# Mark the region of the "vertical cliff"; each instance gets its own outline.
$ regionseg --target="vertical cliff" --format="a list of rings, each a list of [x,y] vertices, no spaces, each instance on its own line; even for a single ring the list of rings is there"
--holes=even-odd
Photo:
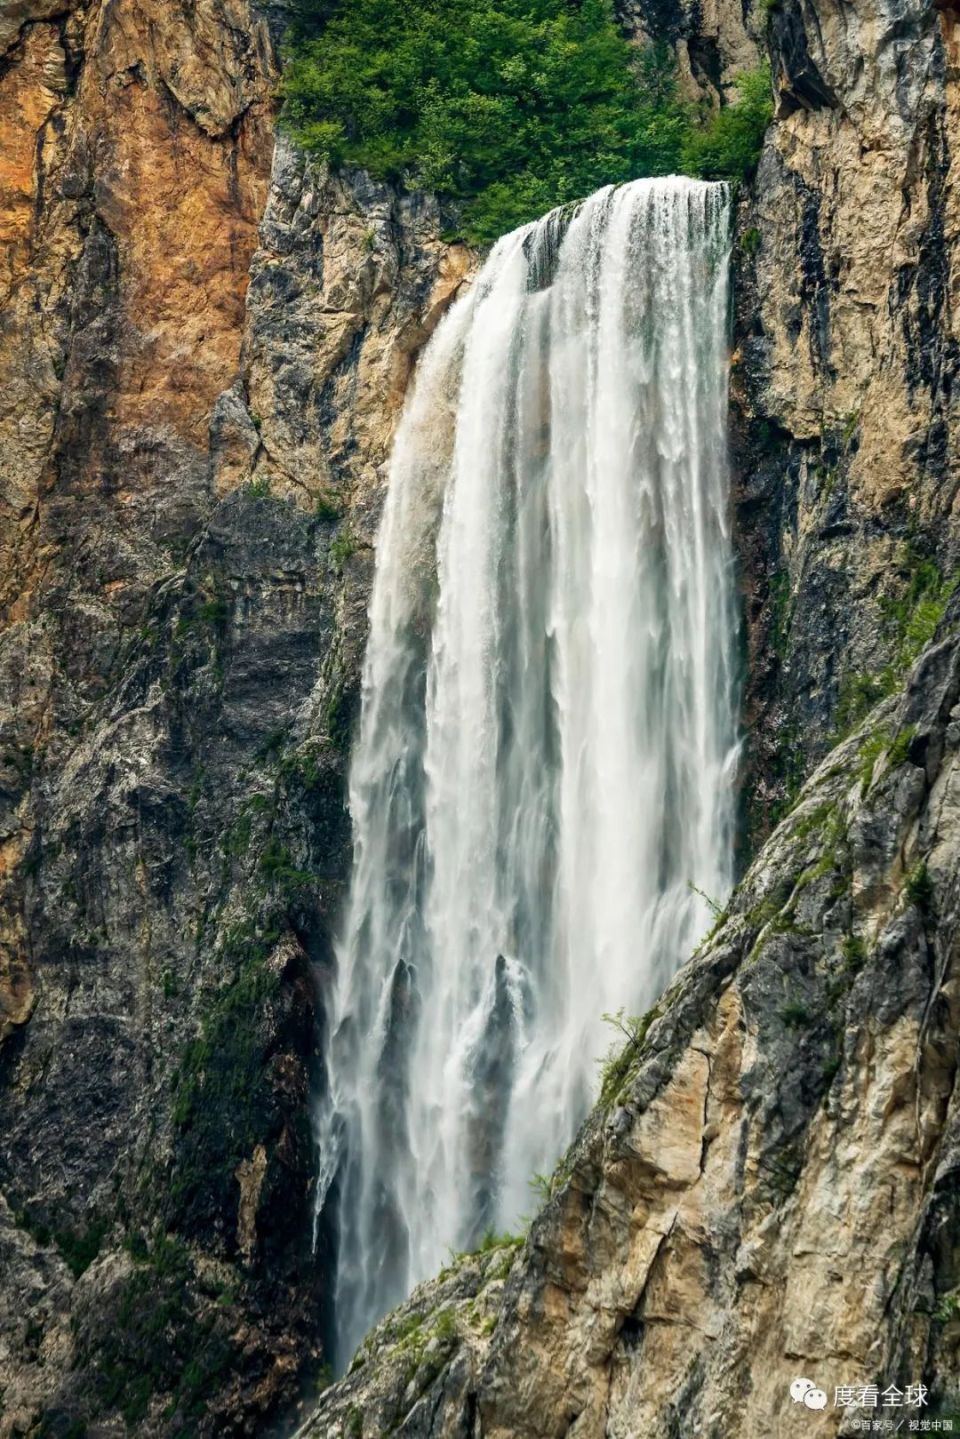
[[[387,448],[417,352],[474,265],[429,199],[314,169],[275,136],[276,40],[285,7],[232,0],[14,0],[0,14],[0,1262],[0,1434],[267,1432],[323,1365],[328,1236],[312,1237],[311,1088],[317,1085],[318,990],[349,859],[343,788]],[[726,921],[617,1071],[618,1095],[585,1129],[527,1243],[465,1261],[372,1337],[355,1375],[326,1399],[318,1434],[630,1434],[639,1414],[651,1432],[755,1435],[802,1361],[826,1384],[864,1377],[938,1380],[941,1400],[956,1377],[954,715],[959,697],[950,589],[955,569],[957,13],[911,0],[782,0],[766,7],[637,0],[622,11],[634,34],[673,45],[687,90],[715,104],[736,73],[769,51],[778,106],[755,183],[740,195],[735,256],[734,455],[746,670],[745,860],[796,799],[803,777],[851,730],[757,860]],[[838,1432],[832,1412],[804,1427]]]
[[[936,622],[956,569],[957,163],[957,12],[948,6],[899,3],[872,6],[784,1],[765,12],[778,104],[757,178],[741,209],[733,396],[738,418],[736,469],[749,644],[750,700],[746,717],[756,788],[751,804],[755,838],[795,795],[805,768],[877,700],[895,690]]]
[[[317,968],[328,962],[329,928],[344,870],[343,760],[353,714],[383,460],[413,359],[470,265],[467,251],[439,243],[436,207],[365,183],[320,177],[275,140],[277,65],[269,15],[242,0],[163,4],[110,0],[84,5],[34,3],[6,8],[0,26],[0,217],[0,426],[2,923],[0,927],[0,1433],[80,1434],[85,1424],[143,1433],[258,1432],[322,1363],[325,1255],[311,1247],[313,1162],[308,1097],[315,1074]]]
[[[744,879],[716,929],[608,1071],[602,1103],[550,1180],[529,1234],[453,1263],[370,1335],[345,1379],[325,1395],[305,1435],[536,1436],[848,1434],[863,1412],[834,1405],[837,1385],[929,1385],[928,1419],[957,1419],[956,828],[953,800],[958,699],[954,432],[957,16],[948,8],[898,3],[878,7],[783,0],[749,16],[748,29],[771,54],[777,108],[756,180],[740,197],[733,372],[735,495],[745,619],[746,726]],[[796,1408],[788,1385],[806,1373],[830,1396],[824,1412]],[[647,31],[690,46],[682,14],[643,14]]]
[[[462,1256],[368,1336],[345,1379],[327,1393],[303,1436],[523,1436],[695,1435],[739,1439],[763,1433],[844,1434],[867,1412],[834,1404],[838,1386],[929,1386],[925,1418],[957,1417],[957,881],[958,609],[952,606],[944,638],[925,653],[902,696],[888,701],[823,763],[751,868],[719,924],[606,1073],[602,1102],[545,1187],[545,1203],[525,1240],[503,1237],[483,1253]],[[804,1375],[830,1396],[820,1414],[793,1404],[789,1384]]]

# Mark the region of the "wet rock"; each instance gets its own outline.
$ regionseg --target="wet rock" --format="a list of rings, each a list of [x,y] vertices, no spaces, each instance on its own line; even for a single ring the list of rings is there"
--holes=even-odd
[[[495,1436],[698,1434],[750,1437],[791,1421],[790,1381],[802,1371],[827,1391],[848,1383],[928,1383],[935,1408],[952,1403],[956,1357],[950,1322],[955,1266],[937,1267],[957,1236],[945,1186],[955,1170],[957,825],[942,799],[956,787],[960,752],[944,731],[960,681],[960,640],[955,629],[913,672],[907,692],[886,708],[885,744],[868,773],[859,764],[876,734],[868,723],[821,765],[744,878],[715,933],[680,972],[640,1045],[628,1050],[619,1094],[590,1118],[554,1177],[552,1196],[516,1253],[502,1290],[492,1295],[489,1331],[477,1339],[459,1325],[443,1366],[414,1406],[397,1339],[411,1319],[434,1325],[450,1298],[449,1279],[426,1285],[367,1338],[356,1370],[324,1394],[303,1436],[386,1431],[349,1428],[357,1412],[404,1434]],[[940,763],[927,779],[896,744],[924,676],[939,676],[943,698],[923,732]],[[858,837],[879,826],[890,841],[873,851],[874,883],[855,889]],[[818,1432],[835,1433],[841,1416],[826,1412]]]
[[[284,9],[231,0],[153,5],[14,6],[0,39],[9,49],[0,81],[0,374],[0,1074],[0,1174],[7,1252],[21,1308],[0,1314],[0,1433],[44,1432],[256,1432],[292,1407],[322,1371],[330,1269],[327,1236],[313,1239],[310,1093],[321,1083],[316,1046],[333,920],[350,860],[343,771],[355,710],[383,464],[415,356],[472,265],[468,251],[441,243],[438,207],[353,176],[335,181],[274,140],[277,37]]]

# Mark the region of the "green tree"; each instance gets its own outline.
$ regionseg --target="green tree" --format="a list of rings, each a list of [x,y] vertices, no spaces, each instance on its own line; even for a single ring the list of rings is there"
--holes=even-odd
[[[608,0],[501,0],[463,4],[461,0],[349,0],[303,0],[288,53],[283,85],[285,123],[301,145],[335,165],[357,165],[377,177],[436,192],[459,203],[464,236],[480,245],[557,205],[578,199],[602,185],[679,171],[734,179],[754,165],[770,110],[768,78],[761,74],[744,79],[739,104],[700,127],[678,93],[671,52],[662,46],[639,51],[620,34]]]
[[[763,135],[772,117],[769,70],[763,68],[741,75],[735,82],[738,93],[738,103],[724,107],[703,126],[690,129],[685,138],[683,153],[683,165],[685,173],[706,179],[736,181],[744,178],[754,170],[758,161]]]

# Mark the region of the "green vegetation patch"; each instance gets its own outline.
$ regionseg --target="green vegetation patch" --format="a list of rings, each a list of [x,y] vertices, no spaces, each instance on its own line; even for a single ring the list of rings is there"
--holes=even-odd
[[[284,123],[301,145],[335,166],[349,165],[462,203],[464,237],[481,245],[561,204],[579,199],[603,185],[679,171],[712,179],[742,179],[754,169],[772,109],[768,71],[740,77],[739,103],[705,119],[679,96],[672,53],[664,46],[639,51],[622,36],[609,0],[498,0],[466,5],[455,0],[350,0],[301,0],[299,24],[294,28],[283,81]]]
[[[836,739],[842,738],[851,731],[880,700],[898,691],[911,667],[934,637],[957,583],[957,575],[944,577],[934,561],[919,554],[911,544],[905,544],[898,558],[898,566],[905,578],[898,598],[885,597],[880,604],[885,640],[892,659],[881,670],[849,673],[840,685],[836,717]]]
[[[236,1364],[239,1355],[230,1337],[229,1315],[222,1308],[227,1294],[214,1280],[198,1284],[186,1245],[165,1234],[149,1246],[143,1241],[127,1247],[136,1260],[135,1268],[121,1283],[112,1300],[115,1307],[111,1323],[97,1324],[90,1335],[80,1337],[75,1364],[92,1390],[87,1401],[97,1414],[119,1411],[130,1429],[135,1430],[143,1423],[155,1397],[161,1397],[165,1418],[174,1420],[169,1433],[194,1434],[210,1398],[221,1389],[224,1378]]]
[[[790,1028],[803,1028],[809,1026],[813,1021],[813,1015],[807,1006],[799,1001],[788,1001],[779,1012],[779,1017],[784,1026]]]
[[[507,1231],[500,1232],[491,1228],[485,1231],[475,1252],[479,1254],[486,1254],[517,1246],[523,1242],[523,1236]]]
[[[173,1083],[172,1119],[175,1130],[175,1163],[169,1191],[172,1220],[187,1226],[213,1222],[235,1213],[238,1195],[235,1171],[240,1161],[249,1157],[256,1144],[268,1138],[274,1125],[276,1106],[268,1068],[275,1030],[268,1013],[279,994],[281,979],[266,962],[280,935],[276,930],[260,932],[248,921],[229,935],[224,948],[224,960],[237,964],[236,978],[215,994],[201,1020],[200,1034],[185,1046]]]
[[[354,535],[348,530],[343,530],[330,541],[328,552],[331,564],[338,574],[342,573],[345,564],[357,550],[357,541]]]
[[[857,771],[862,793],[866,793],[870,786],[878,759],[882,756],[886,757],[888,769],[892,771],[905,764],[909,756],[910,747],[917,732],[916,726],[910,725],[897,732],[890,729],[879,729],[866,737],[860,749]]]
[[[919,556],[912,546],[906,545],[900,557],[901,568],[907,570],[907,582],[904,592],[898,599],[884,601],[881,607],[884,618],[896,637],[895,664],[902,672],[910,667],[933,638],[957,582],[956,575],[944,578],[933,560]]]
[[[83,1228],[51,1227],[26,1209],[14,1211],[15,1222],[41,1246],[55,1245],[75,1278],[79,1278],[90,1266],[99,1254],[110,1222],[103,1216],[92,1219]]]
[[[798,725],[791,723],[783,726],[772,764],[773,773],[782,791],[780,796],[769,808],[768,821],[772,829],[793,809],[802,790],[806,771],[803,737]]]
[[[259,865],[261,871],[268,881],[278,886],[282,891],[295,891],[313,884],[313,877],[308,872],[297,869],[293,864],[291,852],[275,835],[271,835],[260,858]]]
[[[626,1038],[626,1045],[614,1044],[602,1062],[599,1103],[605,1109],[609,1109],[616,1102],[626,1083],[632,1068],[639,1057],[649,1029],[662,1012],[660,1005],[654,1007],[641,1016],[627,1016],[622,1008],[614,1014],[604,1014],[603,1019]]]
[[[318,495],[315,504],[315,513],[318,520],[323,523],[335,523],[342,517],[342,506],[336,495],[331,491],[324,489]]]
[[[904,887],[904,892],[909,903],[915,905],[922,915],[929,918],[933,915],[935,894],[934,885],[925,861],[920,861],[908,875]]]
[[[182,638],[190,633],[210,629],[216,632],[222,632],[228,624],[232,613],[232,596],[217,577],[207,575],[200,590],[188,600],[186,608],[177,621],[174,633],[176,639]]]
[[[449,1253],[449,1263],[442,1268],[438,1276],[441,1281],[448,1279],[464,1264],[491,1255],[500,1256],[485,1271],[484,1284],[497,1279],[504,1278],[511,1268],[516,1253],[524,1242],[524,1234],[497,1231],[491,1228],[483,1234],[476,1249],[459,1251],[451,1249]]]
[[[845,968],[849,975],[855,976],[862,968],[867,958],[867,946],[862,938],[851,933],[846,935],[841,942],[841,952]]]
[[[353,728],[358,716],[359,708],[359,693],[356,688],[345,686],[341,681],[334,684],[324,712],[326,731],[332,745],[344,754],[348,752]]]
[[[745,179],[754,171],[759,160],[763,137],[773,113],[769,69],[762,67],[738,77],[735,83],[738,94],[738,103],[724,107],[703,124],[692,126],[685,137],[680,166],[685,173],[711,180],[723,179],[735,181]]]

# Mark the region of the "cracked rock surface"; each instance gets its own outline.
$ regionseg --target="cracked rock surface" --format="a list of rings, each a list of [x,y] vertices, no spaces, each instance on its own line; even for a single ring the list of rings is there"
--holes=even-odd
[[[933,1413],[953,1412],[958,1359],[956,1211],[960,1137],[957,1074],[960,811],[960,604],[906,686],[824,760],[745,877],[720,921],[610,1071],[604,1099],[558,1167],[549,1197],[524,1242],[456,1261],[452,1273],[426,1286],[368,1337],[347,1376],[324,1395],[303,1439],[393,1433],[415,1439],[667,1435],[744,1436],[789,1431],[792,1379],[807,1374],[832,1397],[840,1384],[933,1384]],[[849,1414],[804,1412],[805,1433],[844,1434]]]
[[[0,18],[0,937],[0,1435],[263,1433],[280,1424],[322,1367],[329,1267],[325,1235],[313,1247],[311,1095],[317,1076],[318,989],[350,852],[342,785],[358,682],[384,462],[415,356],[473,264],[467,250],[440,242],[437,206],[349,175],[334,181],[275,140],[275,48],[283,9],[233,0],[114,0],[53,4],[32,0]]]
[[[0,1437],[287,1433],[320,1384],[329,1317],[330,1235],[313,1236],[311,1098],[318,1086],[319,994],[351,857],[344,789],[389,443],[420,349],[476,265],[433,200],[307,164],[276,132],[277,45],[289,5],[251,0],[9,0],[0,7],[0,1390]],[[956,1394],[960,1231],[955,1207],[957,617],[946,601],[957,572],[957,174],[960,14],[928,0],[783,0],[772,6],[632,0],[620,12],[633,34],[672,45],[686,92],[711,102],[768,55],[777,105],[757,177],[737,198],[731,399],[734,523],[744,613],[744,878],[723,924],[681,973],[559,1171],[526,1241],[460,1259],[369,1336],[354,1367],[306,1420],[309,1435],[754,1436],[791,1423],[785,1386],[802,1366],[820,1383],[933,1380],[941,1412]],[[803,1414],[805,1433],[844,1432],[842,1414]]]

